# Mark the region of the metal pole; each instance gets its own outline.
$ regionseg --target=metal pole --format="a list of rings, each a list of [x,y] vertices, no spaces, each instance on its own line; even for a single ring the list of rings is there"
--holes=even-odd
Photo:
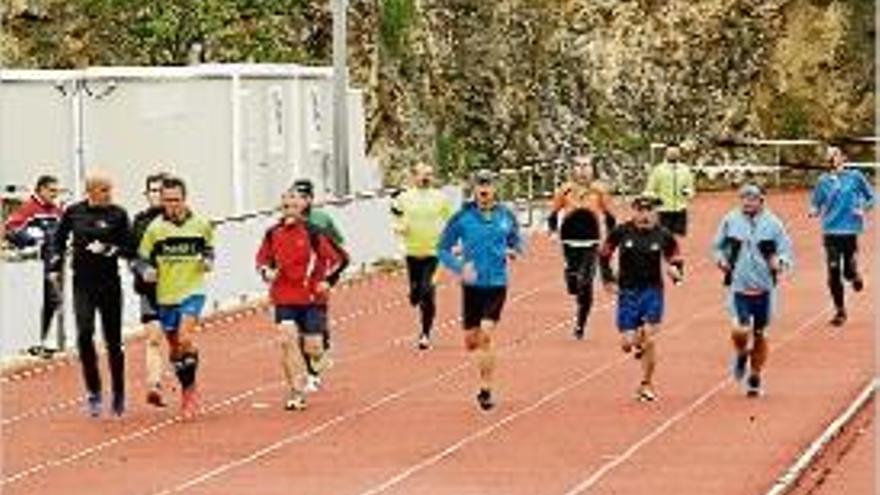
[[[347,0],[332,0],[333,32],[333,103],[334,107],[333,120],[334,166],[334,188],[337,196],[346,196],[349,192],[349,151],[347,91],[348,87],[347,52],[347,19],[346,14]]]

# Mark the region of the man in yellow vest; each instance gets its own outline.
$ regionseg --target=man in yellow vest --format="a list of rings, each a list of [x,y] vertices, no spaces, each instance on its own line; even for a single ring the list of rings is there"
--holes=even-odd
[[[427,350],[430,346],[431,331],[436,313],[435,290],[434,280],[438,262],[437,253],[437,244],[444,227],[452,212],[452,206],[442,192],[433,186],[433,167],[420,162],[414,168],[412,174],[412,186],[396,198],[392,206],[392,213],[395,217],[394,224],[395,233],[402,239],[405,249],[407,270],[410,284],[409,299],[411,305],[419,307],[421,316],[421,328],[417,345],[420,350]]]
[[[656,166],[650,173],[644,193],[657,197],[661,203],[658,209],[660,224],[675,235],[682,237],[686,236],[688,219],[687,210],[689,202],[695,195],[695,186],[693,174],[689,166],[682,162],[682,154],[680,148],[673,146],[666,149],[664,161]]]

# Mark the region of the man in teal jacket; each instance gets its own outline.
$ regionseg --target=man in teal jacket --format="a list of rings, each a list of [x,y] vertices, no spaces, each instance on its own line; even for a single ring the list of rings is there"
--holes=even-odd
[[[438,256],[442,264],[460,277],[463,289],[463,327],[465,331],[465,347],[470,352],[475,352],[482,385],[476,399],[483,410],[490,410],[494,405],[492,394],[492,381],[495,365],[495,356],[492,346],[491,331],[499,320],[506,297],[508,281],[508,260],[523,252],[523,242],[517,220],[510,208],[498,203],[495,196],[494,175],[491,171],[484,169],[476,172],[474,190],[475,200],[467,203],[450,219],[441,236],[438,246]]]
[[[836,326],[844,325],[847,317],[845,302],[843,279],[850,281],[855,292],[862,291],[864,282],[857,268],[856,257],[858,236],[863,233],[865,212],[873,207],[875,200],[874,190],[860,171],[844,169],[845,156],[839,148],[829,147],[827,155],[831,170],[821,175],[813,191],[811,201],[811,216],[821,216],[828,273],[828,285],[836,311],[831,323]]]

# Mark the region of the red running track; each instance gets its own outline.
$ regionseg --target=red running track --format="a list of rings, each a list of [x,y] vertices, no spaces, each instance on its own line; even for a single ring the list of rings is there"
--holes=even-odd
[[[497,335],[499,349],[499,407],[487,414],[477,411],[473,398],[477,374],[460,346],[458,289],[450,285],[440,289],[437,346],[426,354],[414,351],[415,315],[405,304],[405,289],[399,276],[339,290],[332,304],[338,365],[327,375],[327,388],[313,397],[308,411],[293,414],[280,409],[282,391],[275,334],[264,314],[255,314],[202,331],[204,414],[194,423],[179,423],[172,412],[142,406],[143,351],[140,342],[129,346],[131,413],[122,420],[85,418],[76,399],[81,388],[77,366],[61,366],[23,378],[2,380],[3,431],[2,488],[4,494],[336,494],[647,494],[762,494],[791,461],[839,413],[873,374],[873,285],[852,300],[851,320],[843,330],[830,328],[818,226],[806,218],[804,194],[772,195],[770,205],[789,222],[799,262],[794,275],[783,282],[780,313],[772,330],[771,355],[766,376],[768,394],[760,400],[748,400],[728,378],[728,318],[723,308],[720,278],[708,262],[708,242],[721,215],[734,204],[732,195],[704,196],[693,210],[693,231],[685,246],[690,276],[683,287],[669,287],[667,320],[659,344],[658,388],[662,399],[654,404],[638,404],[630,398],[638,377],[637,365],[618,351],[609,297],[599,293],[588,342],[575,342],[570,336],[571,303],[563,292],[558,246],[538,236],[531,244],[529,256],[515,265],[510,299]],[[867,238],[861,257],[869,260],[875,250]]]

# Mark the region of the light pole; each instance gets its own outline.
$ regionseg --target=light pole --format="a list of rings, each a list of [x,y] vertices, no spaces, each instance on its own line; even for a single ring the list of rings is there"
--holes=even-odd
[[[333,61],[333,134],[334,166],[334,190],[337,196],[345,196],[350,192],[349,167],[348,98],[347,41],[347,19],[346,14],[347,0],[332,0],[333,41],[332,51]]]

